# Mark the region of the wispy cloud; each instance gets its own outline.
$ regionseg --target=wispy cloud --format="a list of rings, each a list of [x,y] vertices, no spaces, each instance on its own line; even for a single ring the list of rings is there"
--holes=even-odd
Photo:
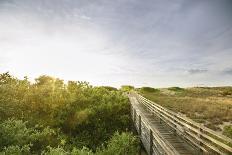
[[[232,68],[228,68],[230,69],[225,69],[223,72],[223,73],[228,75],[232,75]]]
[[[5,57],[1,60],[0,71],[10,70],[15,74],[20,76],[29,75],[33,77],[42,74],[52,74],[67,79],[87,80],[95,84],[101,84],[117,86],[128,83],[138,85],[149,84],[155,86],[163,86],[178,85],[187,86],[202,83],[214,85],[225,84],[232,84],[229,75],[231,75],[232,56],[232,22],[231,18],[232,14],[232,0],[226,0],[215,1],[209,0],[202,1],[198,0],[174,0],[170,1],[164,0],[150,0],[145,2],[140,0],[120,0],[116,1],[102,0],[77,0],[35,0],[5,0],[0,2],[0,53]]]
[[[186,71],[190,74],[199,74],[208,72],[208,70],[206,69],[190,69]]]

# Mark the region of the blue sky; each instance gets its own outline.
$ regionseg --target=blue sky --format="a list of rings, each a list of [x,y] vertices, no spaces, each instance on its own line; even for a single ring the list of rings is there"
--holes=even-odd
[[[232,0],[226,0],[117,0],[113,1],[107,0],[0,0],[0,72],[4,72],[9,71],[16,76],[21,78],[26,75],[32,79],[42,74],[46,74],[62,78],[66,80],[84,80],[89,82],[94,85],[110,85],[118,87],[124,84],[129,84],[137,86],[147,86],[160,87],[179,86],[186,87],[204,85],[211,86],[228,85],[232,85]]]

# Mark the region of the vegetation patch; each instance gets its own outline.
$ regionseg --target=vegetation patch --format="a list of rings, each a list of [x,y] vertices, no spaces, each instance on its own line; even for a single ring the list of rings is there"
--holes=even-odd
[[[159,90],[151,87],[142,87],[141,86],[140,91],[145,92],[159,92]]]
[[[35,83],[31,83],[26,77],[21,80],[12,76],[8,73],[4,73],[0,75],[0,154],[62,154],[85,155],[93,153],[96,154],[111,154],[114,150],[117,155],[123,154],[134,155],[137,150],[138,144],[134,135],[130,133],[132,126],[130,115],[130,106],[128,98],[120,91],[112,87],[93,87],[86,82],[76,81],[69,81],[65,84],[62,79],[52,77],[45,75],[39,77],[35,79]]]
[[[108,86],[101,86],[101,87],[106,89],[110,91],[117,91],[118,89],[114,87]]]
[[[230,138],[232,138],[232,125],[227,125],[229,126],[225,126],[223,129],[223,134],[229,137]]]
[[[124,92],[128,92],[135,89],[135,87],[130,85],[123,85],[122,87],[121,85],[121,90]]]
[[[172,87],[168,88],[168,90],[174,91],[178,91],[176,92],[180,91],[184,91],[184,88],[176,87]]]
[[[231,122],[232,118],[232,98],[229,96],[224,96],[220,95],[222,92],[231,90],[231,87],[208,87],[206,88],[202,87],[186,88],[183,92],[181,87],[181,89],[175,87],[174,91],[175,90],[180,93],[152,93],[143,91],[139,92],[145,97],[167,108],[176,112],[180,112],[190,118],[200,123],[202,123],[206,126],[216,131],[222,130],[218,127],[225,122]],[[222,133],[228,136],[230,136],[224,132]]]

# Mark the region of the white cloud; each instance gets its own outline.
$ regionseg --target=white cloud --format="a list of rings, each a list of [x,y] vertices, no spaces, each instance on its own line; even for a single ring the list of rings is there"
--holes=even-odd
[[[86,80],[96,85],[108,85],[119,86],[123,84],[131,84],[139,86],[143,85],[160,86],[172,86],[176,85],[187,86],[203,83],[210,85],[231,84],[230,76],[223,71],[231,67],[232,51],[231,41],[232,37],[230,14],[232,14],[225,2],[219,4],[208,1],[203,2],[199,2],[175,0],[174,2],[160,0],[144,2],[138,0],[132,1],[95,1],[53,0],[49,1],[41,0],[36,1],[24,0],[18,1],[0,1],[0,54],[0,72],[9,71],[16,75],[21,77],[28,75],[33,78],[41,74],[48,74],[66,79],[77,80]]]

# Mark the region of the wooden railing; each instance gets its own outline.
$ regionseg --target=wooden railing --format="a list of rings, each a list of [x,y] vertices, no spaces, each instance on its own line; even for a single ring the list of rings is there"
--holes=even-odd
[[[179,153],[174,149],[172,145],[168,144],[170,143],[162,137],[157,130],[151,127],[149,122],[146,118],[143,113],[142,113],[138,110],[132,105],[131,108],[131,113],[134,124],[136,129],[145,148],[149,155],[154,155],[152,154],[160,155],[158,154],[167,155],[179,155]],[[131,102],[133,102],[132,100]]]
[[[189,143],[199,149],[199,151],[203,154],[220,154],[227,155],[232,154],[232,140],[229,138],[219,134],[212,130],[203,126],[203,125],[199,124],[184,116],[176,113],[165,108],[153,102],[134,92],[133,91],[132,95],[135,96],[139,103],[143,104],[149,110],[156,115],[169,126],[179,135]]]

